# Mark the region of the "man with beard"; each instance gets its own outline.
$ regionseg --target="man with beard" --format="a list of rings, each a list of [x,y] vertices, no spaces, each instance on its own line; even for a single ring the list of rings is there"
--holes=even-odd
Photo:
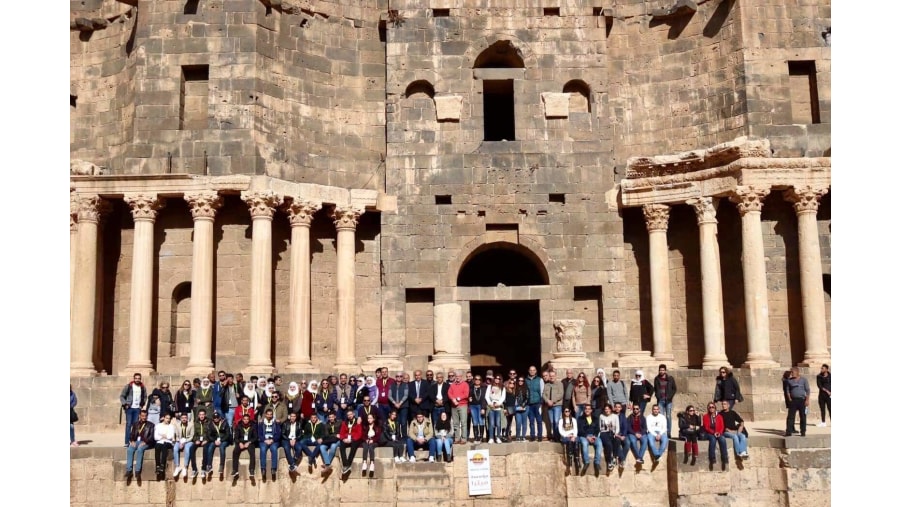
[[[211,443],[207,448],[208,458],[204,458],[204,462],[208,464],[206,472],[208,477],[211,476],[213,452],[217,447],[219,451],[220,462],[219,467],[219,473],[220,479],[224,474],[226,453],[226,449],[232,440],[232,425],[225,420],[218,414],[214,414],[212,424],[210,427],[210,435]]]
[[[198,415],[194,422],[194,426],[193,445],[188,459],[191,467],[191,478],[196,478],[198,473],[196,461],[196,456],[199,449],[202,453],[201,478],[205,478],[209,463],[210,453],[207,451],[212,448],[210,420],[207,417],[207,410],[202,408],[198,410]]]
[[[249,476],[251,479],[255,477],[256,457],[256,450],[258,439],[256,424],[252,422],[249,413],[243,415],[234,432],[234,436],[235,446],[232,455],[232,477],[237,478],[239,474],[238,470],[240,454],[246,450],[249,455]]]
[[[127,479],[132,477],[132,470],[139,478],[141,473],[144,454],[145,450],[155,445],[154,437],[155,425],[147,420],[148,413],[146,409],[142,409],[139,413],[139,420],[132,426],[126,456],[126,466],[125,477]]]
[[[131,435],[131,427],[139,418],[140,410],[145,407],[147,399],[147,390],[142,381],[142,375],[136,372],[133,376],[133,381],[127,384],[120,393],[119,400],[126,417],[125,438],[125,447],[128,447],[130,443],[129,439]]]

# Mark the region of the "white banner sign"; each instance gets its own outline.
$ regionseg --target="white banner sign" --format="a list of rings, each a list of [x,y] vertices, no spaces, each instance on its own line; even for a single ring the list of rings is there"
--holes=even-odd
[[[490,461],[489,452],[486,448],[482,450],[471,450],[467,451],[468,482],[469,492],[469,496],[492,494],[490,468]]]

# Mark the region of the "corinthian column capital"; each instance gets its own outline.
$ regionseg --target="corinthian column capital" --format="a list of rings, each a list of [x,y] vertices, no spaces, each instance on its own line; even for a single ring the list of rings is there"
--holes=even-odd
[[[731,202],[735,202],[742,217],[748,212],[761,212],[764,198],[770,193],[770,187],[743,186],[738,186],[730,197]]]
[[[73,232],[77,230],[78,206],[78,201],[76,196],[74,193],[70,193],[70,232]]]
[[[282,197],[270,190],[264,191],[245,191],[241,192],[241,197],[247,204],[250,210],[251,218],[271,218],[273,217],[277,207],[281,205],[283,201]]]
[[[667,228],[670,210],[670,206],[663,204],[648,204],[643,206],[643,212],[648,231],[665,231]]]
[[[204,191],[200,192],[185,194],[184,198],[190,207],[192,216],[194,220],[203,219],[213,220],[216,213],[222,204],[221,198],[215,191]]]
[[[77,217],[77,222],[89,222],[98,223],[103,215],[109,212],[112,209],[108,202],[97,195],[90,195],[86,196],[78,196],[76,201]]]
[[[335,226],[337,230],[355,230],[358,223],[359,218],[362,214],[363,210],[348,207],[344,208],[340,207],[335,207],[332,211],[331,216],[334,220]]]
[[[686,201],[686,204],[692,206],[696,214],[698,224],[711,223],[717,223],[716,214],[718,203],[718,199],[704,196],[704,197],[693,198]]]
[[[124,201],[129,204],[134,221],[142,220],[155,221],[159,209],[164,208],[164,203],[157,195],[151,194],[124,194]]]
[[[322,204],[317,202],[295,199],[284,207],[289,217],[291,226],[309,226],[316,211],[322,208]]]
[[[794,208],[796,213],[807,212],[817,213],[821,198],[828,192],[828,188],[815,187],[806,185],[804,186],[795,186],[788,189],[785,194],[786,200],[793,203]]]

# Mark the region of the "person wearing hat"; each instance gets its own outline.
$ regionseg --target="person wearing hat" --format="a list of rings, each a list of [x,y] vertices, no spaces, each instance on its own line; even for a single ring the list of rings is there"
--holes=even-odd
[[[232,425],[217,412],[213,414],[212,423],[210,427],[210,434],[211,444],[205,450],[204,463],[208,464],[206,471],[208,476],[211,475],[212,467],[212,461],[214,450],[218,448],[219,452],[220,461],[218,470],[220,478],[224,475],[226,452],[226,448],[232,443]]]
[[[634,379],[631,382],[630,395],[629,397],[631,404],[639,406],[641,410],[641,414],[645,414],[645,409],[654,392],[652,384],[645,378],[642,370],[636,370]]]

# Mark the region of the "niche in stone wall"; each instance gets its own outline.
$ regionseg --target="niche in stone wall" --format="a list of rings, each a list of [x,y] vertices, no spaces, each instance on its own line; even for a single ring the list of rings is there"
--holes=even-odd
[[[815,124],[820,123],[820,115],[818,97],[817,81],[815,61],[788,61],[792,123],[797,124]]]
[[[482,98],[485,141],[515,141],[515,80],[524,78],[524,62],[519,50],[508,41],[497,41],[479,54],[474,65],[476,79],[482,79]]]
[[[186,0],[184,7],[183,14],[188,15],[195,15],[198,13],[200,0]]]
[[[590,87],[583,81],[575,79],[566,83],[563,88],[563,92],[569,94],[569,113],[585,112],[588,113],[591,111],[590,98]]]
[[[434,127],[428,128],[427,124],[419,122],[434,122],[436,119],[436,114],[434,97],[435,93],[433,86],[426,80],[417,80],[408,85],[404,94],[404,99],[401,106],[400,122],[419,124],[420,129],[416,129],[417,135],[421,136],[419,140],[434,141]],[[425,133],[430,131],[430,135]]]
[[[189,357],[190,341],[191,290],[191,282],[182,282],[173,289],[171,301],[170,329],[168,343],[160,347],[159,354],[163,357]]]
[[[198,130],[207,128],[207,118],[209,95],[209,65],[187,65],[182,67],[182,73],[179,114],[179,129],[184,130]]]

